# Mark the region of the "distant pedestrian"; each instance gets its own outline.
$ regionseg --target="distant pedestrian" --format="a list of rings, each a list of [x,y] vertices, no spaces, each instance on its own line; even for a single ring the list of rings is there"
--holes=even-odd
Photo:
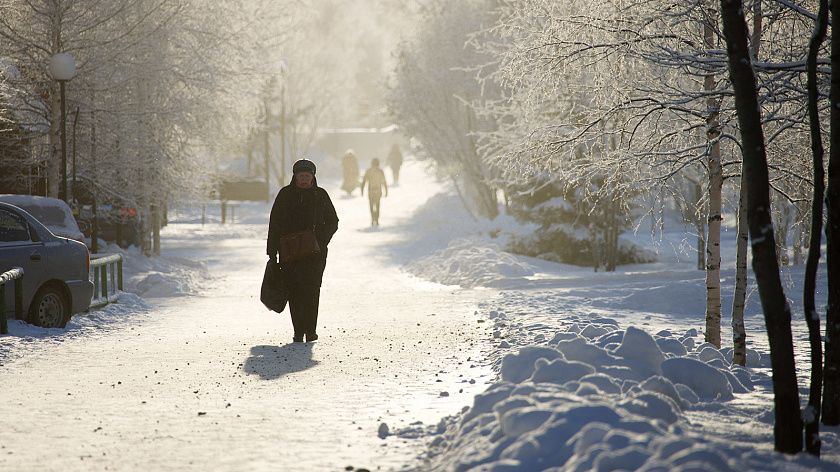
[[[397,184],[399,179],[400,168],[403,162],[403,157],[401,153],[397,144],[394,144],[391,149],[388,158],[388,163],[392,170],[393,176],[393,180],[394,184]]]
[[[343,176],[343,182],[341,187],[349,196],[359,185],[359,178],[360,174],[359,167],[356,155],[353,149],[348,149],[342,158]]]
[[[280,190],[271,209],[267,242],[267,253],[271,261],[276,261],[279,253],[282,278],[288,290],[288,304],[294,329],[293,342],[303,342],[305,335],[307,343],[318,339],[316,332],[320,292],[327,256],[327,247],[338,226],[338,218],[333,204],[326,190],[318,186],[315,177],[316,168],[313,162],[305,159],[294,162],[292,182]],[[281,249],[281,240],[284,236],[313,228],[320,251],[297,260],[285,261]]]
[[[361,194],[364,195],[365,183],[368,187],[369,204],[371,216],[371,226],[379,226],[380,202],[384,190],[384,196],[388,196],[388,188],[384,172],[379,166],[379,159],[375,158],[371,161],[371,166],[366,172],[363,178],[361,186]]]

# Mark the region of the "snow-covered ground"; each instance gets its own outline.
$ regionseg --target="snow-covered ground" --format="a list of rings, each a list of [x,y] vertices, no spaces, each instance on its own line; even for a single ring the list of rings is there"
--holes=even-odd
[[[382,227],[370,228],[365,198],[344,195],[333,178],[318,182],[330,191],[341,220],[330,254],[322,293],[319,342],[293,345],[288,317],[267,312],[256,299],[262,271],[267,203],[243,203],[233,209],[233,223],[219,224],[219,207],[196,208],[172,209],[163,237],[164,255],[148,259],[126,250],[126,291],[118,304],[75,317],[65,330],[43,330],[12,320],[9,336],[0,337],[0,397],[9,410],[1,416],[0,469],[13,470],[381,470],[504,472],[611,470],[678,471],[840,471],[839,428],[823,428],[823,460],[772,452],[772,397],[767,347],[757,292],[751,289],[747,310],[749,364],[745,368],[729,366],[731,340],[726,329],[722,351],[703,343],[705,286],[693,254],[679,252],[684,245],[681,225],[670,222],[666,234],[636,234],[632,240],[658,251],[660,261],[604,273],[502,252],[507,235],[527,230],[503,215],[492,222],[473,222],[447,185],[426,174],[423,164],[410,160],[382,205]],[[802,267],[791,267],[783,275],[796,314],[794,329],[803,402],[807,392],[807,334],[801,315]],[[724,240],[724,314],[729,311],[734,276],[732,227]],[[825,270],[822,266],[817,304],[825,305]]]

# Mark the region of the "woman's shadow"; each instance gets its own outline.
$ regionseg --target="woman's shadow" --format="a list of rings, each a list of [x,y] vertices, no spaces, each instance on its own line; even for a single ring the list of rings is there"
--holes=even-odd
[[[247,374],[258,375],[264,380],[275,380],[287,374],[306,370],[320,363],[312,358],[313,343],[290,343],[282,346],[263,345],[253,346],[250,351],[252,355],[245,361],[244,370]]]

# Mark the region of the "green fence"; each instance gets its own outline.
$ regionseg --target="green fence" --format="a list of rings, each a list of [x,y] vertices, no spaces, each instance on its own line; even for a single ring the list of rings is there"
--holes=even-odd
[[[119,299],[118,291],[123,290],[123,258],[122,254],[112,254],[110,255],[92,255],[90,267],[93,273],[92,278],[94,285],[94,291],[91,303],[89,309],[98,308],[108,304],[117,302]]]

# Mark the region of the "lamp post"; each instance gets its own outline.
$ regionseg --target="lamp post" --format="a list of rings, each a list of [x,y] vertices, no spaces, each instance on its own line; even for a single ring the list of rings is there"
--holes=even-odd
[[[64,200],[68,202],[67,177],[66,129],[66,112],[65,89],[65,83],[75,75],[76,67],[74,59],[68,53],[57,53],[50,59],[49,68],[50,73],[53,79],[59,82],[60,86],[60,103],[61,115],[60,119],[61,125],[60,133],[61,147],[62,180],[61,191]]]
[[[77,124],[79,113],[79,107],[77,107],[74,113],[74,116],[72,128],[73,129],[72,134],[72,181],[73,183],[71,187],[72,198],[74,202],[78,202],[78,198],[75,194],[75,184],[77,180],[76,169],[76,134]]]

